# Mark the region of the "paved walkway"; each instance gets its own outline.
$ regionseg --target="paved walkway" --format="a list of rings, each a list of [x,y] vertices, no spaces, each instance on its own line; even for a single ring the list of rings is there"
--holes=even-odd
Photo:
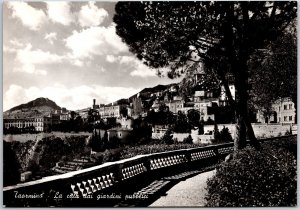
[[[206,183],[207,179],[213,176],[215,172],[215,170],[211,171],[209,171],[190,178],[180,182],[169,190],[170,191],[167,191],[165,196],[161,196],[160,198],[150,205],[150,207],[196,207],[203,206],[205,205]]]

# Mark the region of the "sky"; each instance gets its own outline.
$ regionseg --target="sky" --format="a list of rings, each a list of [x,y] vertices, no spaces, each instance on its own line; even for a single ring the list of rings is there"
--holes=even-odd
[[[60,106],[72,110],[76,110],[92,106],[94,97],[97,104],[102,103],[106,104],[133,95],[146,87],[152,87],[158,84],[168,84],[177,82],[181,79],[172,80],[165,77],[161,78],[157,76],[155,69],[151,69],[139,62],[117,35],[113,21],[115,2],[67,2],[61,1],[53,2],[4,2],[3,7],[3,111],[7,110],[22,103],[26,103],[39,97],[49,98]]]

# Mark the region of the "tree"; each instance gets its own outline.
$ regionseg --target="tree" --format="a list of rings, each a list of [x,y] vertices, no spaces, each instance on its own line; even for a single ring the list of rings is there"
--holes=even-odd
[[[265,115],[269,115],[273,112],[271,105],[275,100],[285,97],[290,97],[295,104],[296,108],[297,100],[297,40],[295,23],[294,23],[284,31],[284,33],[273,42],[269,43],[265,49],[256,50],[249,60],[250,77],[252,85],[252,100],[253,104],[257,109],[262,110]]]
[[[183,143],[189,144],[193,144],[193,140],[190,134],[189,136],[183,139]]]
[[[20,180],[20,171],[21,167],[16,156],[16,154],[11,147],[11,143],[4,141],[3,142],[3,153],[4,151],[3,158],[3,186],[7,186],[17,184]]]
[[[199,111],[198,111],[194,109],[190,109],[187,114],[188,120],[190,124],[191,125],[195,127],[199,127],[200,114]]]
[[[237,137],[235,141],[235,150],[245,147],[246,143],[246,127],[248,135],[254,146],[259,147],[250,122],[248,118],[248,76],[249,70],[247,64],[250,56],[255,50],[265,47],[266,41],[274,40],[297,15],[297,2],[223,2],[218,1],[214,2],[117,2],[115,9],[116,13],[114,17],[117,33],[129,47],[130,51],[147,65],[154,68],[171,67],[167,75],[171,78],[179,76],[193,63],[204,62],[207,67],[207,73],[215,73],[225,88],[227,96],[231,105],[235,109],[237,121]],[[232,99],[226,76],[233,75],[236,89],[236,100]],[[158,76],[162,72],[158,70]]]
[[[177,118],[173,126],[173,131],[177,133],[190,133],[191,129],[191,126],[188,121],[187,117],[183,112],[179,111],[178,110]]]
[[[162,143],[167,144],[173,144],[174,142],[173,138],[172,131],[171,129],[167,129],[163,136],[162,135],[161,141]]]

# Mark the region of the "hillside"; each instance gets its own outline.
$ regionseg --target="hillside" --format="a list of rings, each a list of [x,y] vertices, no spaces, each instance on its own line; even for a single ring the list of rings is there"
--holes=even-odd
[[[29,102],[25,104],[22,104],[12,108],[9,110],[3,113],[3,119],[8,118],[12,119],[17,118],[27,118],[41,116],[49,115],[52,112],[56,110],[61,110],[61,106],[60,108],[56,103],[51,100],[47,98],[43,98],[41,97]]]
[[[178,85],[177,83],[171,83],[173,84],[163,85],[158,85],[154,87],[146,88],[145,88],[138,93],[134,95],[129,98],[130,101],[134,98],[138,97],[137,96],[138,94],[141,98],[145,99],[150,98],[150,95],[155,93],[158,92],[163,92],[170,88],[171,86]]]

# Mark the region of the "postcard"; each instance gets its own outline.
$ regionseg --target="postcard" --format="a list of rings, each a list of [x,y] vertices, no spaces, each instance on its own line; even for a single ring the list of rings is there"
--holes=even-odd
[[[296,206],[297,201],[297,1],[291,1],[192,1],[183,2],[151,1],[82,1],[3,1],[3,10],[3,207],[270,207]]]

